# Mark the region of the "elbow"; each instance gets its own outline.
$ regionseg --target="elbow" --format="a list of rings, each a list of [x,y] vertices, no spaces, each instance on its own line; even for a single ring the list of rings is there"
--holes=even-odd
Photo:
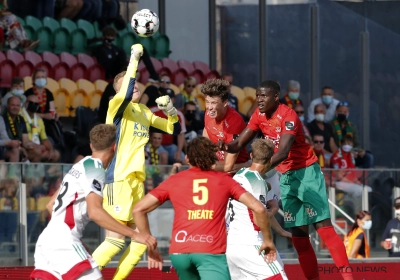
[[[88,215],[91,220],[97,223],[97,221],[99,220],[99,216],[101,215],[98,215],[99,213],[100,212],[95,209],[90,209],[89,207],[88,211]]]
[[[253,211],[257,214],[261,215],[263,214],[267,215],[267,212],[264,206],[259,202],[255,207]]]

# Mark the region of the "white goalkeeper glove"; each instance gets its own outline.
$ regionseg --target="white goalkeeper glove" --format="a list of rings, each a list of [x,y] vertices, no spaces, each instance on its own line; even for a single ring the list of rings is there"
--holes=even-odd
[[[165,95],[166,96],[162,96],[156,99],[155,101],[157,104],[159,109],[163,111],[164,111],[165,114],[169,116],[175,116],[177,115],[177,111],[175,107],[173,105],[171,100],[169,96]]]
[[[138,62],[143,53],[143,46],[140,44],[136,44],[131,46],[131,53],[130,62],[134,62],[132,61]]]

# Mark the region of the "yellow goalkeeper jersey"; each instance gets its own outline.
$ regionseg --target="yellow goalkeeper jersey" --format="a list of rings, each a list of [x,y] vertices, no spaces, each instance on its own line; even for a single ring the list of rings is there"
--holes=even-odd
[[[120,91],[114,97],[109,104],[106,121],[107,124],[115,124],[117,127],[117,136],[116,141],[117,147],[116,152],[106,172],[106,184],[124,180],[128,177],[133,176],[141,181],[145,181],[145,152],[144,148],[149,139],[149,132],[150,126],[157,128],[171,134],[180,134],[180,128],[178,116],[168,117],[168,120],[154,115],[146,105],[131,102],[133,94],[135,79],[131,78],[127,74],[124,78]],[[129,84],[124,80],[129,79]]]

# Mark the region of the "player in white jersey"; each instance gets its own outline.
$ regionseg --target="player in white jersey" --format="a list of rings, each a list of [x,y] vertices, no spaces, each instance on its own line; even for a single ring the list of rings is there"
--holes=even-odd
[[[116,130],[115,125],[101,124],[94,127],[90,132],[91,147],[93,154],[86,157],[73,166],[65,176],[58,192],[53,196],[48,205],[52,208],[52,217],[49,223],[39,237],[35,251],[35,269],[29,278],[46,280],[61,279],[73,279],[86,280],[103,279],[101,273],[96,264],[81,242],[83,231],[88,222],[92,220],[102,227],[129,237],[152,248],[156,248],[156,241],[154,237],[144,234],[140,234],[128,227],[119,223],[102,208],[102,191],[105,180],[105,169],[113,158],[115,150]]]
[[[263,241],[262,235],[252,212],[243,204],[235,200],[230,200],[228,207],[227,221],[228,231],[227,248],[226,255],[230,273],[233,280],[248,279],[267,279],[274,280],[287,279],[280,259],[270,263],[265,262],[262,256],[258,254],[259,247]],[[233,178],[238,182],[249,192],[267,207],[269,206],[271,226],[281,234],[290,236],[290,234],[282,229],[273,216],[276,213],[277,201],[271,193],[268,197],[268,188],[263,176],[270,167],[272,157],[274,149],[274,144],[268,140],[264,139],[257,139],[252,144],[252,151],[251,155],[252,161],[252,165],[248,168],[243,168],[239,170]],[[271,200],[271,205],[266,202]]]

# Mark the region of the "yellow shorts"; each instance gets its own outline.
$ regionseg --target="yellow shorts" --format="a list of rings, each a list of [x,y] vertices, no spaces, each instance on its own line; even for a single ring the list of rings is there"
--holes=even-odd
[[[103,208],[113,217],[118,220],[122,222],[129,223],[134,223],[132,212],[133,208],[139,200],[141,200],[144,196],[144,187],[143,182],[139,181],[136,177],[128,177],[123,181],[113,182],[115,183],[106,184],[103,190]]]

